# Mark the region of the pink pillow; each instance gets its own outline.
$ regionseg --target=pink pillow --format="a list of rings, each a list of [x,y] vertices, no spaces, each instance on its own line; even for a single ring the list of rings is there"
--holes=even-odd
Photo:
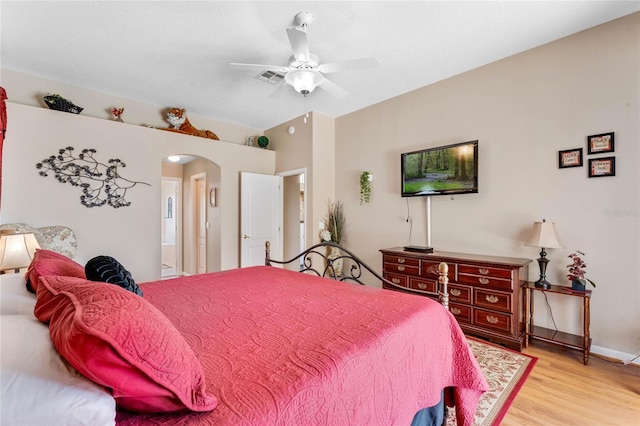
[[[137,295],[112,284],[87,281],[83,284],[75,282],[73,286],[48,276],[42,280],[52,286],[61,285],[50,320],[50,335],[57,350],[74,368],[93,381],[111,389],[113,396],[120,407],[137,412],[168,412],[186,409],[201,412],[213,410],[217,405],[217,399],[206,394],[204,375],[202,368],[194,353],[181,334],[165,316],[147,301]]]
[[[37,249],[35,253],[32,261],[25,275],[27,283],[27,289],[33,293],[37,293],[38,280],[39,276],[58,275],[82,278],[86,278],[84,267],[73,260],[61,254],[49,250]]]
[[[60,300],[54,297],[59,294],[59,292],[78,285],[87,285],[88,281],[85,279],[75,277],[63,276],[57,276],[43,275],[38,280],[36,296],[36,301],[34,309],[34,314],[37,319],[44,323],[49,323],[52,315],[56,307]]]

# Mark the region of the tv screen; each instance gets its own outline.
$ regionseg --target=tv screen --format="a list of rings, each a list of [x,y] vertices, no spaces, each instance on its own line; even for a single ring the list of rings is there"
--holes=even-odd
[[[401,193],[402,197],[441,195],[450,195],[472,193],[478,193],[478,140],[431,148],[401,154],[401,166],[402,182]]]

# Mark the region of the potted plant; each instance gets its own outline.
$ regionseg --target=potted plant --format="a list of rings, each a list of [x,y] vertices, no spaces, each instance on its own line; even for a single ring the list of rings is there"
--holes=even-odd
[[[595,288],[596,286],[595,282],[585,277],[586,271],[586,264],[583,259],[585,253],[579,250],[577,250],[568,256],[573,261],[567,267],[569,272],[567,276],[572,283],[572,289],[575,290],[584,291],[588,282]]]
[[[370,203],[371,191],[371,181],[373,176],[367,171],[363,171],[360,177],[360,204],[366,203]]]

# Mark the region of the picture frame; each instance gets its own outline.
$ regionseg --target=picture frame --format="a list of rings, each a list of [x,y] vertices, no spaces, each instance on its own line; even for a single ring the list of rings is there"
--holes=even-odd
[[[574,148],[576,149],[563,150],[559,151],[558,156],[558,164],[559,168],[583,167],[583,148]]]
[[[615,176],[615,157],[611,156],[612,157],[605,157],[599,158],[589,159],[589,165],[588,176],[589,178],[598,177]]]
[[[600,134],[587,136],[587,146],[589,155],[593,154],[608,153],[614,152],[615,147],[614,132]]]
[[[209,203],[211,207],[216,207],[217,205],[217,193],[216,188],[211,188],[209,194]]]

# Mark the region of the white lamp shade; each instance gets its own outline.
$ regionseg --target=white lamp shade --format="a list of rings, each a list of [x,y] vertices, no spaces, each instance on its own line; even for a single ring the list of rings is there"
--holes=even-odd
[[[33,233],[7,233],[5,234],[0,234],[0,271],[23,268],[28,267],[32,260],[36,250],[40,247]]]
[[[558,239],[556,232],[554,223],[544,221],[540,222],[535,222],[529,239],[524,245],[545,248],[563,248]]]
[[[324,77],[317,71],[306,69],[300,69],[296,70],[292,70],[285,75],[285,79],[288,84],[294,87],[295,90],[300,93],[311,93],[316,87],[322,83]]]

